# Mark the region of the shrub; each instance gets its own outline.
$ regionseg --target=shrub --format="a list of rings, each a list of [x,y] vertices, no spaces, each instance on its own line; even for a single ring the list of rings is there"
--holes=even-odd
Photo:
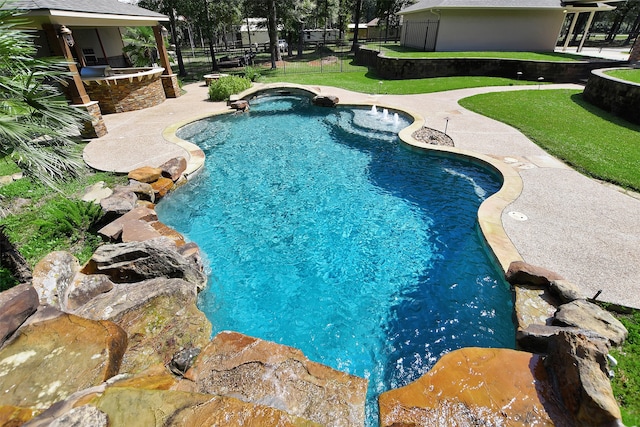
[[[41,211],[42,216],[36,221],[42,235],[49,238],[61,236],[74,237],[78,236],[86,230],[88,230],[95,224],[102,214],[102,209],[100,205],[94,203],[60,197],[54,200]]]
[[[252,82],[255,82],[261,77],[260,68],[256,67],[248,66],[246,66],[244,72],[244,77],[248,79]]]
[[[251,87],[251,81],[247,78],[235,76],[226,76],[214,81],[212,81],[209,87],[209,99],[212,101],[224,101],[229,99],[230,95],[239,93]]]

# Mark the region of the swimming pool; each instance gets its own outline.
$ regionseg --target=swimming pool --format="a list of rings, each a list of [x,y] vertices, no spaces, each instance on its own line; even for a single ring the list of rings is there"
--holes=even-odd
[[[157,206],[159,218],[199,244],[209,260],[209,286],[199,295],[199,305],[211,321],[215,333],[226,329],[300,348],[312,360],[369,379],[369,420],[374,419],[376,396],[383,391],[405,385],[428,371],[442,354],[458,348],[472,346],[514,348],[513,306],[509,289],[487,252],[475,221],[479,204],[500,188],[501,178],[488,168],[462,158],[407,149],[398,141],[397,132],[409,123],[408,117],[362,108],[327,109],[311,105],[309,96],[281,95],[252,99],[250,114],[224,115],[196,122],[181,129],[177,135],[198,145],[206,152],[206,167],[191,183],[170,195]]]

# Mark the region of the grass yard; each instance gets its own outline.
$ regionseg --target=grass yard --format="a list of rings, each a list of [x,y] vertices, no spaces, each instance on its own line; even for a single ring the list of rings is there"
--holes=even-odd
[[[640,312],[637,311],[632,314],[624,315],[619,315],[618,318],[629,331],[629,337],[620,349],[612,349],[611,354],[617,359],[618,364],[614,369],[615,376],[612,381],[613,392],[616,397],[621,408],[623,420],[626,426],[640,426]]]
[[[603,111],[584,101],[579,90],[531,90],[484,94],[463,99],[460,103],[464,107],[513,126],[551,154],[563,160],[584,174],[640,192],[640,144],[640,127]]]
[[[278,72],[267,72],[261,77],[260,82],[268,83],[277,82],[285,82],[306,85],[320,85],[337,87],[361,93],[402,95],[409,94],[429,93],[475,87],[521,85],[536,85],[538,82],[530,82],[512,79],[493,77],[451,77],[405,80],[382,80],[364,68],[358,72],[326,73],[289,74]]]
[[[383,52],[387,57],[402,58],[482,58],[505,59],[512,59],[538,61],[549,61],[558,62],[571,61],[569,62],[584,60],[583,56],[571,54],[550,52],[507,52],[491,51],[477,52],[473,51],[467,52],[428,52],[420,51],[395,44],[370,44],[366,47]]]
[[[631,82],[640,84],[640,69],[618,69],[616,70],[607,71],[605,74],[617,78]]]

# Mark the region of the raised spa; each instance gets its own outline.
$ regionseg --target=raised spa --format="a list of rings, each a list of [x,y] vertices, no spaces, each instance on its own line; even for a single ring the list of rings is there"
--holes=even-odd
[[[299,348],[312,360],[369,379],[369,421],[375,425],[375,398],[380,392],[407,384],[428,371],[442,354],[467,346],[514,348],[513,305],[509,289],[488,253],[477,227],[477,210],[482,201],[501,188],[501,178],[489,168],[460,156],[407,149],[396,133],[411,122],[406,116],[379,108],[341,107],[330,109],[313,106],[308,96],[283,94],[253,98],[250,113],[218,116],[195,122],[181,129],[177,136],[198,144],[206,153],[206,168],[188,184],[165,199],[158,207],[159,218],[197,242],[208,258],[209,285],[199,296],[199,305],[213,324],[213,331],[232,330]]]

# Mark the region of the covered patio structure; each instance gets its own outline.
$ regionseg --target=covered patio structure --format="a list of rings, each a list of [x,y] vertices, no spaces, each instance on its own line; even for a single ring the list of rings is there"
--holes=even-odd
[[[67,59],[70,75],[65,91],[73,106],[86,110],[91,118],[81,131],[82,137],[93,138],[102,136],[107,133],[102,114],[140,109],[159,104],[169,97],[177,97],[181,94],[176,75],[172,72],[164,38],[166,32],[160,23],[170,20],[167,16],[116,0],[15,0],[3,6],[23,10],[26,21],[23,29],[34,31],[39,57],[60,56]],[[123,51],[122,30],[128,27],[153,27],[159,64],[148,68],[132,68]]]

